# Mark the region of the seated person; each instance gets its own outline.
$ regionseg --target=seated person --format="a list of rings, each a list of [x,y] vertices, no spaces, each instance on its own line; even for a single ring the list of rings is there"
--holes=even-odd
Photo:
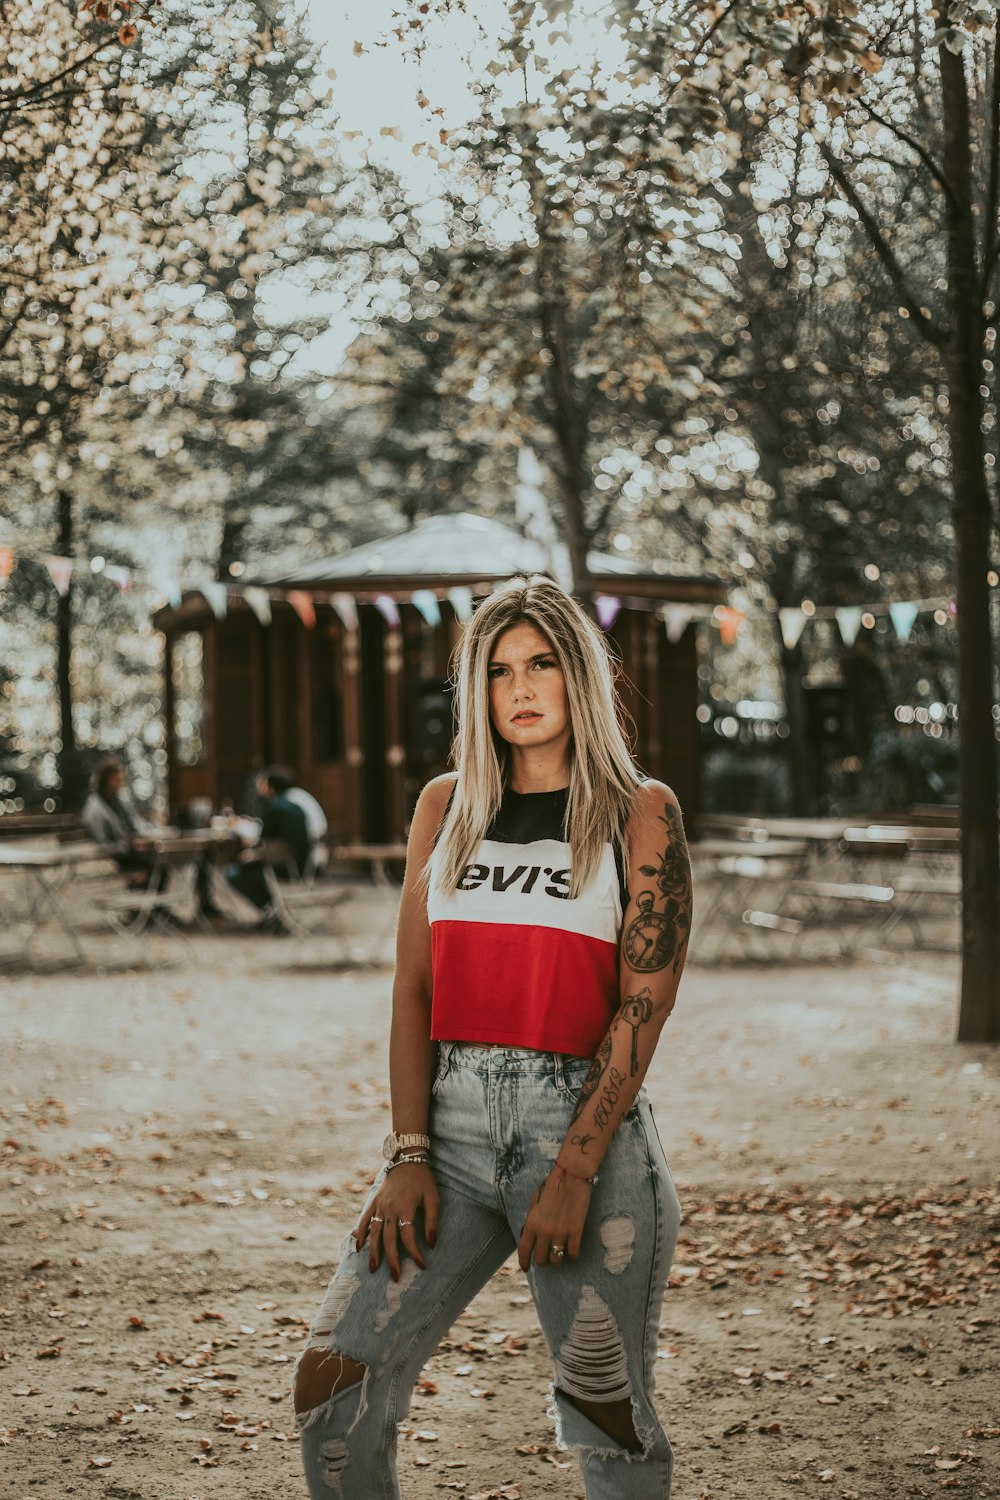
[[[279,865],[274,868],[279,879],[300,877],[307,864],[309,844],[305,813],[285,795],[291,784],[291,776],[284,767],[268,767],[257,776],[257,791],[262,801],[261,826],[258,844],[246,852],[239,863],[227,869],[227,877],[232,887],[262,911],[271,903],[261,863],[253,860],[255,848],[272,841],[283,842],[290,850],[292,869]]]
[[[285,767],[273,767],[274,771],[287,778],[288,784],[286,793],[287,799],[301,808],[305,816],[309,843],[307,862],[303,872],[309,879],[328,864],[328,850],[325,842],[328,831],[328,821],[320,804],[314,796],[298,784],[294,771]]]
[[[93,788],[82,810],[82,822],[89,836],[97,843],[108,847],[120,869],[127,873],[129,887],[142,890],[148,889],[155,861],[150,839],[154,829],[138,813],[126,788],[126,770],[121,760],[112,756],[102,760],[96,769]]]

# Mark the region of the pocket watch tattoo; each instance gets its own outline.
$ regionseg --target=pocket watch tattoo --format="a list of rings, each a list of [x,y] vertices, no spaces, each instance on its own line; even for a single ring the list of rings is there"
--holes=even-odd
[[[640,909],[639,914],[629,925],[624,935],[623,943],[625,958],[631,968],[640,972],[652,972],[666,967],[673,957],[676,947],[676,927],[666,914],[657,912],[652,908],[655,898],[652,891],[643,891],[636,896],[636,903]]]

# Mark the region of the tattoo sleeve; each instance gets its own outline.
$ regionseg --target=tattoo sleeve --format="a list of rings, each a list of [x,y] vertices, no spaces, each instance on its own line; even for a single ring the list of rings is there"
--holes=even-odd
[[[619,1121],[635,1099],[665,1012],[655,995],[677,988],[673,980],[682,966],[691,923],[691,883],[689,859],[679,809],[668,801],[659,820],[666,830],[665,849],[655,856],[658,863],[639,865],[640,873],[652,882],[634,898],[639,911],[622,932],[623,973],[652,974],[670,971],[649,984],[624,980],[625,995],[589,1069],[574,1108],[567,1144],[593,1160],[590,1147],[601,1157]],[[651,1044],[640,1047],[643,1033],[652,1032]]]
[[[622,942],[623,955],[628,967],[637,972],[653,973],[671,966],[674,973],[678,972],[683,960],[691,925],[691,882],[689,857],[679,810],[668,802],[660,819],[666,830],[666,847],[658,856],[658,865],[640,865],[641,873],[655,882],[656,889],[641,890],[635,898],[639,911],[624,932]]]

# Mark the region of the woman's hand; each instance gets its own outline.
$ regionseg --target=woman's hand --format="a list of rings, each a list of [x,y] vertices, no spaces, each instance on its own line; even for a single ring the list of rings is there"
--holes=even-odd
[[[401,1251],[405,1251],[421,1269],[427,1268],[417,1241],[415,1222],[419,1210],[423,1213],[423,1238],[431,1249],[436,1241],[440,1196],[429,1164],[403,1162],[387,1173],[375,1198],[368,1204],[355,1230],[355,1245],[359,1253],[367,1238],[369,1246],[369,1270],[375,1272],[383,1252],[393,1281],[399,1280]]]
[[[556,1165],[534,1194],[518,1245],[518,1258],[521,1269],[526,1271],[533,1257],[536,1265],[559,1265],[565,1256],[575,1259],[579,1254],[582,1235],[591,1199],[591,1186],[583,1179],[570,1175]]]

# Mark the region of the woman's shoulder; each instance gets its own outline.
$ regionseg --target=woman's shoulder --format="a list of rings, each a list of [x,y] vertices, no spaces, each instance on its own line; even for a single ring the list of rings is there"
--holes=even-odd
[[[420,794],[417,806],[424,804],[433,808],[443,810],[450,799],[457,784],[457,772],[449,771],[431,779],[425,785]]]
[[[444,816],[457,782],[457,772],[447,772],[434,778],[426,783],[419,796],[415,807],[411,824],[411,836],[434,838]]]
[[[681,809],[675,793],[667,784],[655,778],[647,777],[636,787],[629,818],[629,839],[634,842],[655,833],[661,836],[664,825],[669,829],[683,828]]]

